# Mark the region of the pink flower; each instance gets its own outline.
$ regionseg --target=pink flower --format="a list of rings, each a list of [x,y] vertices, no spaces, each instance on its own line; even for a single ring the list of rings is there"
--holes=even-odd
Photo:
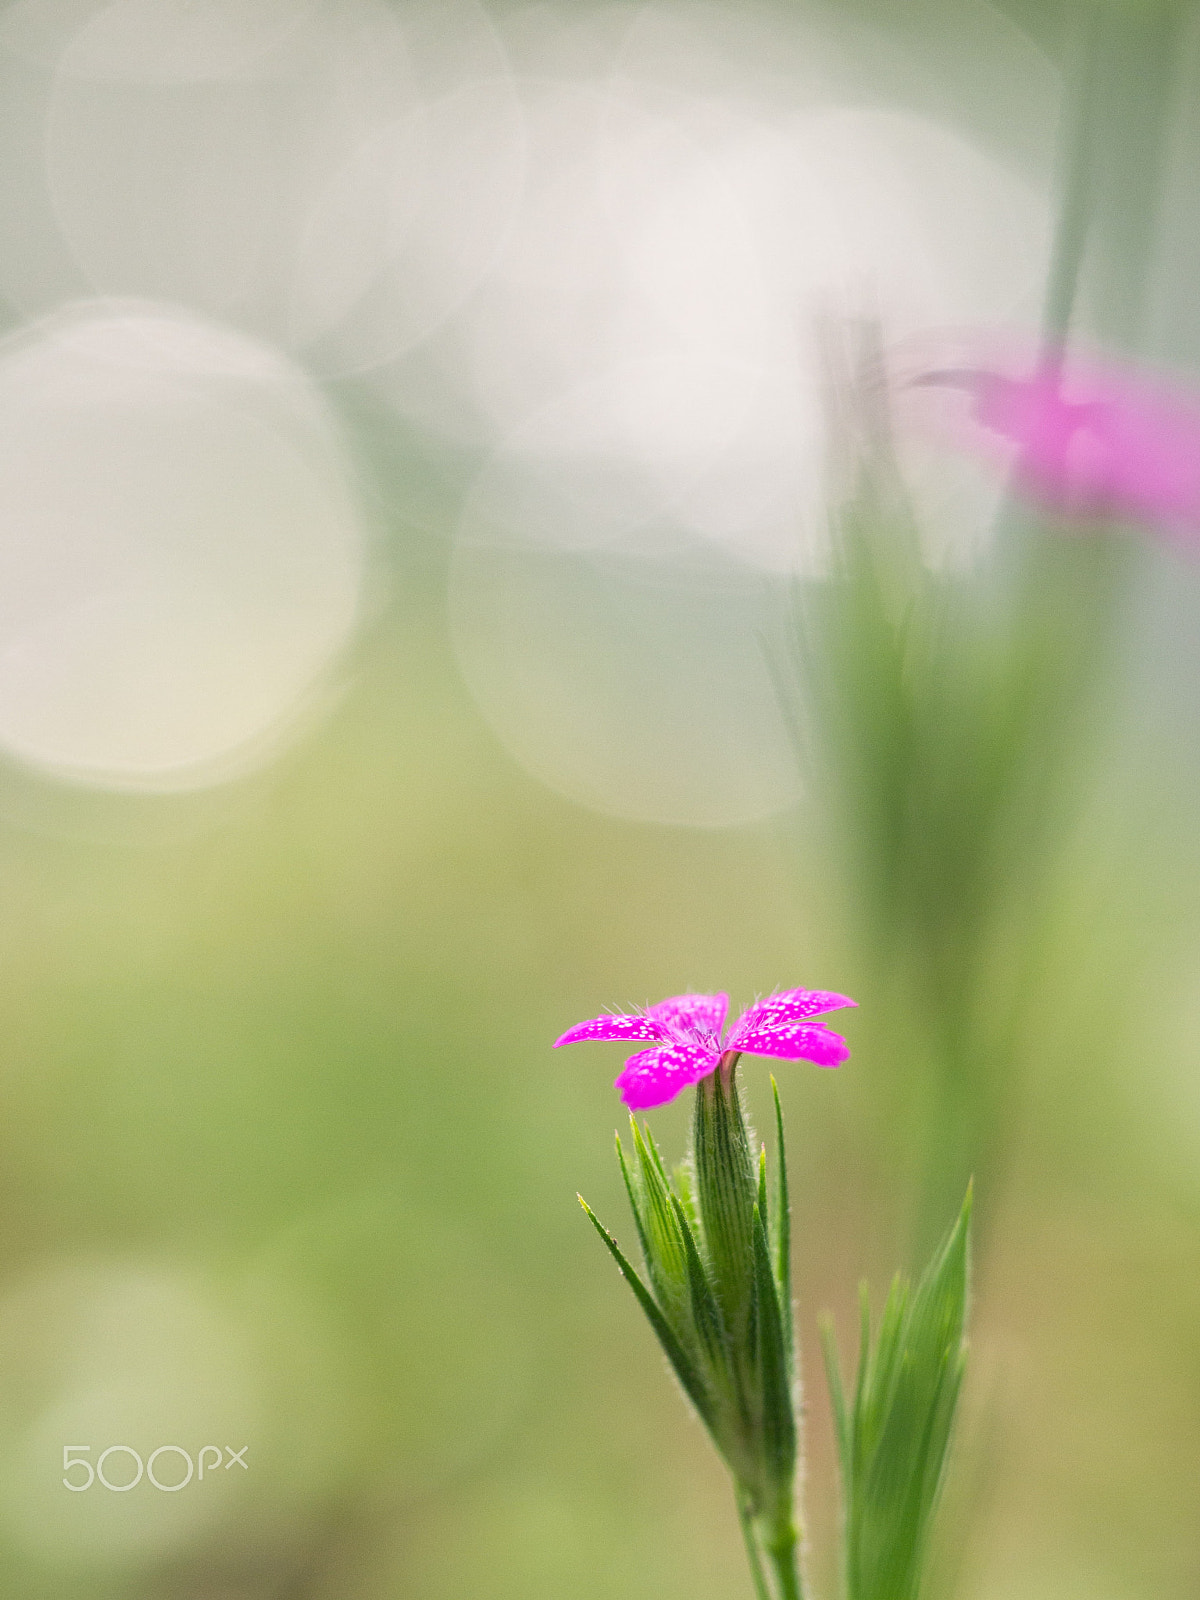
[[[970,365],[926,372],[914,380],[918,386],[958,388],[972,396],[975,421],[1016,448],[1014,471],[1020,488],[1053,512],[1071,517],[1138,520],[1169,534],[1194,540],[1200,533],[1200,401],[1195,396],[1113,365],[1081,364],[1072,359],[1066,367],[1047,362],[1031,376],[1018,378]]]
[[[824,1067],[838,1067],[850,1054],[843,1038],[810,1018],[831,1010],[858,1004],[837,993],[797,989],[775,994],[751,1006],[723,1037],[728,995],[687,994],[667,999],[640,1013],[604,1016],[577,1024],[555,1041],[555,1047],[587,1040],[639,1040],[652,1042],[652,1047],[633,1054],[615,1082],[630,1109],[647,1109],[669,1102],[683,1089],[714,1072],[726,1056],[732,1064],[741,1052],[787,1059],[804,1059]]]

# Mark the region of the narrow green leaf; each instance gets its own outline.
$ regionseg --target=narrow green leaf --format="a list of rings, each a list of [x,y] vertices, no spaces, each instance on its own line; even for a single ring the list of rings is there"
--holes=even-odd
[[[913,1292],[899,1276],[893,1281],[873,1340],[865,1285],[862,1303],[863,1320],[855,1394],[848,1417],[831,1330],[822,1329],[839,1436],[844,1433],[845,1561],[847,1600],[918,1600],[933,1516],[942,1486],[965,1359],[964,1335],[969,1268],[969,1191],[961,1214]]]
[[[602,1224],[582,1196],[577,1196],[583,1209],[611,1253],[648,1319],[685,1393],[710,1432],[714,1434],[714,1411],[711,1399],[695,1366],[648,1290],[621,1250],[615,1239]]]
[[[644,1209],[642,1194],[635,1186],[634,1179],[627,1164],[619,1133],[616,1133],[615,1140],[617,1157],[637,1229],[640,1246],[644,1260],[649,1261],[649,1248],[647,1240],[643,1213]]]
[[[777,1083],[772,1075],[771,1080],[774,1103],[777,1140],[777,1165],[773,1260],[779,1292],[779,1301],[785,1341],[790,1362],[794,1361],[794,1313],[791,1280],[790,1237],[790,1204],[783,1119]]]
[[[880,1433],[892,1411],[896,1383],[901,1373],[905,1349],[906,1313],[908,1305],[908,1285],[897,1275],[890,1288],[864,1375],[863,1398],[857,1419],[861,1451],[872,1455],[878,1447]]]
[[[852,1416],[852,1435],[854,1476],[857,1480],[861,1464],[859,1445],[860,1433],[860,1420],[863,1410],[863,1401],[867,1375],[871,1361],[870,1286],[863,1280],[859,1287],[860,1323],[859,1356]]]
[[[796,1425],[793,1404],[792,1372],[784,1342],[782,1326],[764,1219],[756,1204],[753,1215],[754,1274],[759,1367],[763,1412],[762,1419],[764,1450],[773,1481],[777,1488],[791,1488],[796,1460]]]
[[[851,1489],[852,1462],[850,1448],[849,1422],[833,1319],[827,1312],[819,1320],[819,1330],[839,1454],[844,1497],[848,1497]]]
[[[686,1254],[691,1299],[692,1321],[703,1349],[709,1360],[723,1375],[727,1374],[730,1358],[722,1316],[710,1282],[698,1252],[694,1238],[681,1202],[677,1196],[671,1195],[682,1233]]]

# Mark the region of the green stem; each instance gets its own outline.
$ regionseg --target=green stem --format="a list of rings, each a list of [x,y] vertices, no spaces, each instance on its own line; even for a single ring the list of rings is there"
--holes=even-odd
[[[772,1537],[767,1544],[767,1551],[774,1569],[780,1600],[804,1600],[799,1570],[798,1557],[799,1539],[794,1525],[790,1520],[783,1526],[772,1529]]]
[[[755,1512],[753,1498],[739,1490],[735,1490],[737,1510],[757,1600],[804,1600],[798,1560],[799,1535],[791,1514],[783,1511],[775,1522]],[[768,1582],[768,1570],[774,1582]]]
[[[743,1496],[739,1491],[736,1495],[737,1510],[755,1590],[757,1600],[772,1600],[763,1568],[751,1508]]]

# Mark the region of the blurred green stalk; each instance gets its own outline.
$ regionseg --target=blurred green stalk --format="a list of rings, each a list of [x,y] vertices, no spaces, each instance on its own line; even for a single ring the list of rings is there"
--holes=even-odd
[[[888,1000],[896,1066],[909,1088],[891,1101],[910,1122],[904,1148],[923,1147],[913,1226],[917,1251],[928,1251],[951,1204],[973,1173],[994,1194],[1007,1161],[1063,848],[1091,775],[1102,700],[1134,590],[1140,552],[1126,531],[1103,526],[1066,534],[1010,495],[986,557],[968,571],[932,571],[922,560],[919,533],[893,446],[878,329],[864,325],[828,329],[830,414],[844,493],[833,514],[834,572],[802,593],[794,627],[793,720],[815,791],[837,837],[870,971],[863,985]],[[1060,210],[1045,300],[1041,363],[1058,366],[1085,276],[1101,331],[1118,340],[1135,336],[1150,263],[1168,91],[1186,6],[1159,0],[1132,8],[1090,0],[1058,15],[1070,27]]]

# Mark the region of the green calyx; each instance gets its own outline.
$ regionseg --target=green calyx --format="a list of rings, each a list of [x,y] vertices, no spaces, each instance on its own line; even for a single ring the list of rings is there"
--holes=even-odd
[[[755,1301],[754,1252],[754,1212],[758,1199],[756,1163],[751,1151],[752,1136],[741,1108],[736,1079],[736,1054],[727,1054],[716,1071],[700,1081],[696,1088],[693,1140],[697,1201],[710,1263],[714,1291],[731,1331],[741,1331]]]
[[[692,1158],[669,1176],[648,1127],[631,1118],[632,1151],[617,1141],[617,1153],[632,1208],[645,1268],[644,1279],[586,1205],[586,1209],[647,1315],[679,1381],[733,1475],[743,1525],[760,1546],[768,1565],[783,1561],[795,1574],[796,1530],[793,1503],[797,1450],[796,1391],[789,1258],[789,1225],[782,1118],[775,1094],[779,1176],[768,1198],[766,1151],[752,1155],[753,1139],[740,1105],[734,1073],[736,1057],[726,1056],[719,1070],[697,1086]],[[789,1578],[779,1592],[799,1594]]]

